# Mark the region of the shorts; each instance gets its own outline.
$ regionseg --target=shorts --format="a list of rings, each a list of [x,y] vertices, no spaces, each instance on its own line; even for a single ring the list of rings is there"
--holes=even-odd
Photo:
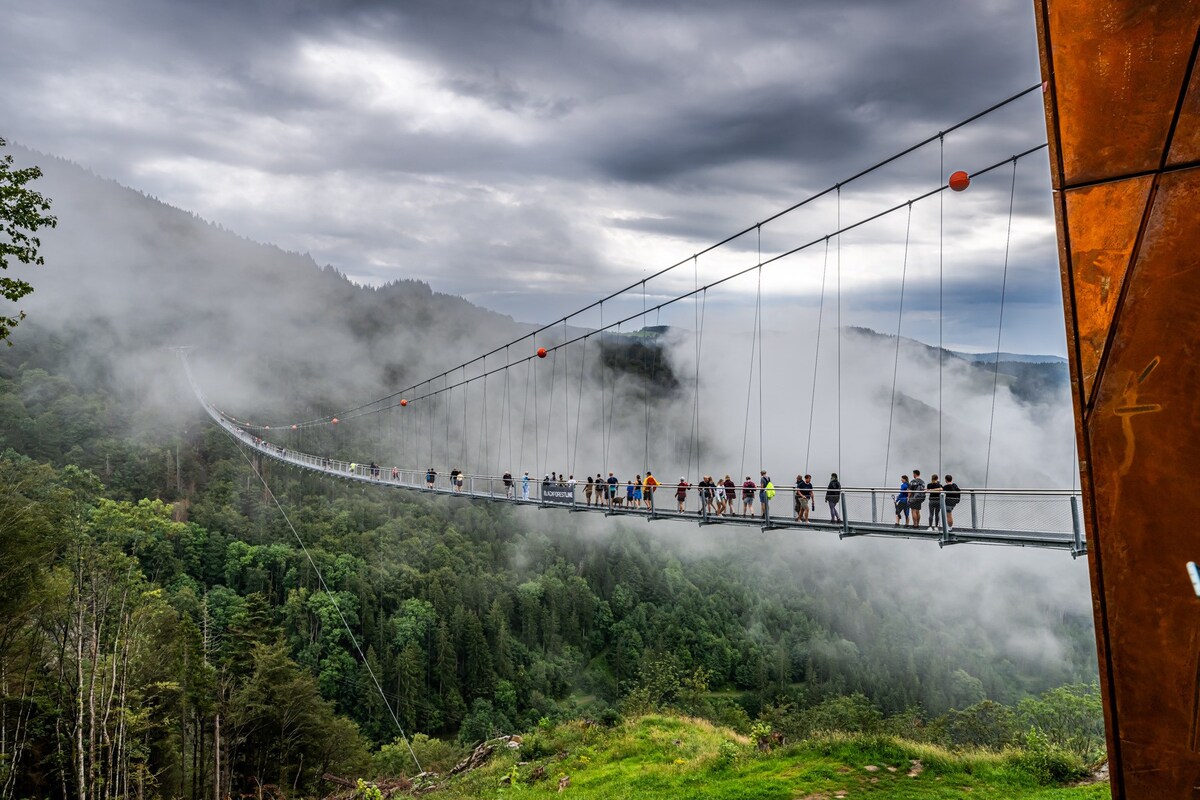
[[[908,504],[909,508],[915,511],[920,511],[923,505],[924,501],[923,499],[921,500],[915,500],[917,501],[910,500]]]
[[[633,500],[642,500],[643,496],[642,490],[638,489],[633,491]]]
[[[807,498],[800,496],[796,496],[794,499],[794,506],[795,510],[800,511],[809,509]]]
[[[910,507],[908,501],[897,501],[895,505],[897,516],[908,511]]]

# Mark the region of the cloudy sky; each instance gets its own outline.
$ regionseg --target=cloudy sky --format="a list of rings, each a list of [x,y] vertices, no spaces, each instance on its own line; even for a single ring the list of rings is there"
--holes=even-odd
[[[682,259],[1040,80],[1032,4],[979,0],[744,0],[740,2],[576,2],[572,0],[302,1],[61,0],[9,5],[0,32],[0,137],[59,156],[250,237],[303,253],[370,284],[409,276],[527,321],[549,322],[598,296]],[[946,345],[975,350],[994,349],[1013,171],[1008,166],[979,179],[968,192],[931,200],[846,236],[827,262],[823,245],[771,266],[762,274],[767,325],[791,304],[817,305],[823,270],[839,268],[845,321],[895,332],[902,271],[906,278],[902,332],[936,343],[940,267]],[[762,229],[763,257],[796,247],[843,224],[933,188],[953,169],[977,170],[1046,140],[1039,91],[998,113],[842,191]],[[1002,350],[1061,354],[1065,350],[1045,152],[1018,164]],[[759,242],[754,234],[647,287],[651,303],[757,261]],[[737,281],[710,297],[736,315],[758,290],[755,281]]]

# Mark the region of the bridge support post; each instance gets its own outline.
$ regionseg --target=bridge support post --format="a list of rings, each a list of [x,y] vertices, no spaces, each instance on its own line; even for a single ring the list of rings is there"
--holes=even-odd
[[[846,492],[842,490],[839,496],[839,500],[842,529],[840,539],[850,535],[850,529],[847,511]]]
[[[872,516],[871,520],[873,524],[877,524],[879,521],[878,517],[877,496],[877,490],[873,489],[871,491],[871,498]]]
[[[1072,519],[1074,539],[1071,552],[1074,559],[1087,553],[1086,543],[1083,534],[1079,504],[1079,498],[1073,496],[1069,497]]]
[[[974,490],[967,490],[970,498],[971,514],[971,525],[972,529],[979,529],[977,510],[976,494]]]
[[[944,492],[936,492],[933,499],[938,505],[940,512],[941,536],[940,534],[939,545],[941,547],[957,543],[952,534],[950,528],[947,518],[947,509],[944,500]]]

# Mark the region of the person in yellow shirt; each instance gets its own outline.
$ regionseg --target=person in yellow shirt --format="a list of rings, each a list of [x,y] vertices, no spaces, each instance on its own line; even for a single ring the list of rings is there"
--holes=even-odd
[[[644,483],[643,502],[646,509],[653,509],[653,495],[659,483],[648,469]]]

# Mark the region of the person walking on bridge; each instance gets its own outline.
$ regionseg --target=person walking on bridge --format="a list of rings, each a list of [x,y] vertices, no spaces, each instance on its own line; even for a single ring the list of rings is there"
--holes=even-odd
[[[659,484],[657,480],[648,469],[644,483],[644,490],[643,499],[645,508],[652,510],[654,494]]]
[[[831,522],[836,523],[841,521],[841,519],[838,508],[841,498],[841,485],[836,472],[833,472],[828,484],[825,496],[825,500],[830,510],[831,518]]]
[[[743,497],[742,516],[749,516],[753,515],[753,508],[756,485],[750,476],[746,476],[742,485],[743,491]]]
[[[926,485],[921,476],[920,470],[913,468],[913,477],[910,482],[909,503],[909,507],[912,511],[913,527],[917,528],[921,528],[921,513],[923,504],[926,498]]]
[[[961,488],[955,483],[952,475],[946,473],[945,478],[945,482],[942,487],[944,501],[945,515],[947,530],[953,531],[954,525],[954,520],[953,513],[954,509],[958,504],[961,498]]]
[[[685,513],[685,505],[687,497],[687,491],[689,487],[685,477],[681,476],[677,485],[675,495],[677,502],[677,509],[679,513]]]
[[[502,478],[505,489],[505,495],[507,499],[512,500],[514,493],[514,481],[510,471],[506,471]]]
[[[940,527],[940,514],[942,510],[942,484],[939,482],[937,474],[933,474],[929,483],[927,484],[928,496],[931,505],[930,512],[930,529],[934,530]]]
[[[590,507],[592,505],[592,501],[594,486],[594,480],[589,474],[585,483],[584,493],[585,495],[585,504]]]
[[[901,475],[900,492],[894,496],[895,510],[896,517],[895,520],[895,526],[900,527],[901,515],[904,519],[904,527],[910,527],[910,514],[908,501],[910,485],[908,475]]]
[[[720,484],[723,488],[725,497],[726,515],[732,516],[736,514],[735,506],[737,494],[737,486],[728,473]]]
[[[530,498],[530,477],[528,472],[525,471],[522,480],[522,501],[528,502]]]

